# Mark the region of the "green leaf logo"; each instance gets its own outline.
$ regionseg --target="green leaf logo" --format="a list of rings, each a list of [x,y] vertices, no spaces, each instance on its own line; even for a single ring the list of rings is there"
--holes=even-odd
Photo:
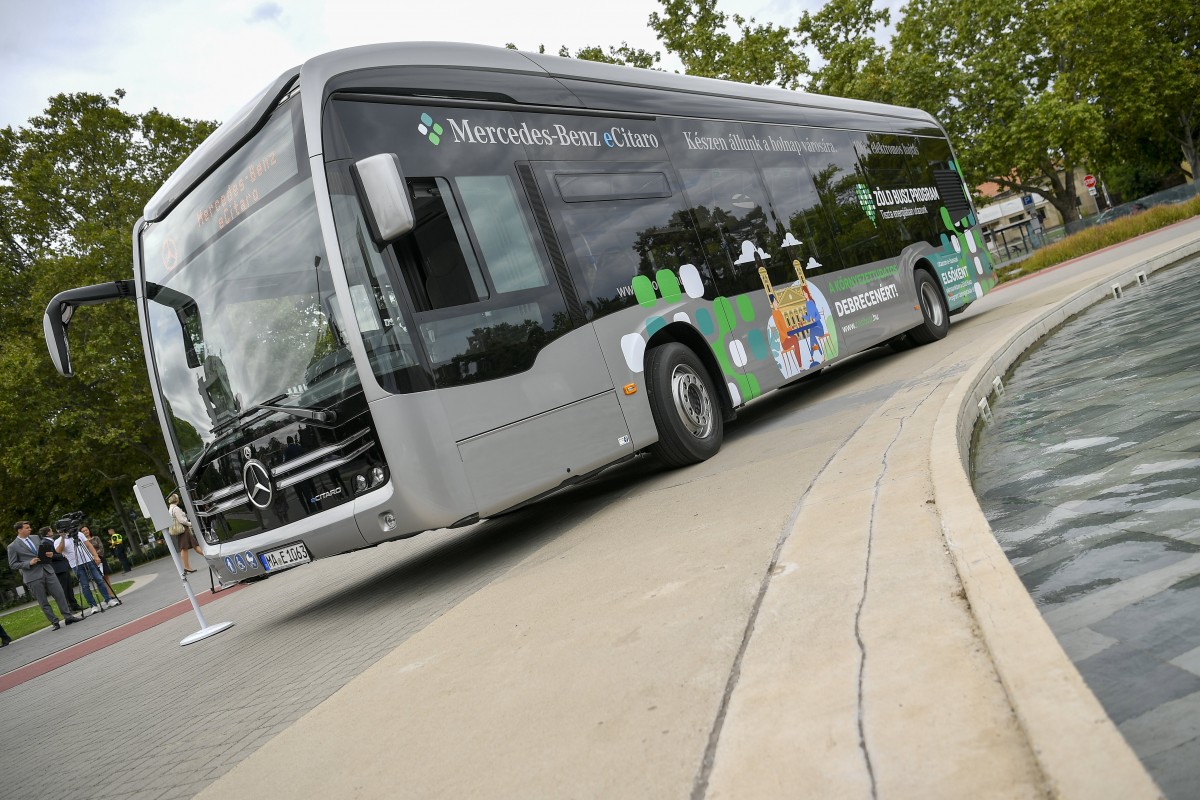
[[[440,143],[443,132],[442,126],[434,121],[430,115],[426,113],[422,113],[420,118],[422,123],[418,125],[418,131],[423,135],[427,136],[430,142],[436,146]]]
[[[861,183],[855,185],[855,191],[861,206],[865,214],[877,228],[876,215],[876,209],[869,187]]]

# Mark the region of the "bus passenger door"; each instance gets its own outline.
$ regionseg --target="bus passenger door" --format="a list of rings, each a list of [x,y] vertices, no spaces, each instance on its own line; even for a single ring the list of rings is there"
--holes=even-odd
[[[551,232],[537,223],[518,169],[498,163],[487,174],[407,178],[416,218],[415,229],[393,246],[414,310],[414,319],[481,516],[492,514],[551,490],[632,453],[629,434],[594,332],[586,325]]]

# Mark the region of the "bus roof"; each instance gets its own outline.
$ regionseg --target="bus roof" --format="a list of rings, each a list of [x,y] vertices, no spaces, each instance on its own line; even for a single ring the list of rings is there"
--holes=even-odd
[[[941,128],[932,116],[920,110],[877,103],[677,74],[472,44],[432,42],[411,42],[368,45],[333,51],[315,57],[281,74],[209,137],[191,154],[145,206],[146,221],[160,220],[192,188],[259,129],[277,103],[299,82],[305,107],[305,124],[310,158],[321,152],[319,119],[327,85],[335,77],[353,72],[391,66],[414,66],[476,69],[718,97],[725,97],[806,108],[840,111],[896,118]]]

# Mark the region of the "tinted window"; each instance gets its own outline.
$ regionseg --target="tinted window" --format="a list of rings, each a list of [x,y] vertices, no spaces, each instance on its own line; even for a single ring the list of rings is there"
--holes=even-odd
[[[400,262],[417,310],[439,309],[476,302],[490,296],[479,263],[470,244],[463,217],[454,198],[448,181],[443,178],[410,179],[408,183],[414,214],[413,232],[395,245],[403,253]]]
[[[833,147],[826,131],[806,128],[791,128],[779,126],[761,126],[761,135],[771,147],[755,155],[770,196],[772,206],[780,228],[780,236],[784,238],[790,233],[788,255],[802,264],[807,275],[816,275],[841,268],[840,257],[826,213],[823,208],[809,169],[809,162]]]
[[[938,188],[918,139],[905,136],[870,134],[864,136],[859,148],[867,153],[863,160],[870,187],[877,223],[897,253],[910,244],[921,241],[936,243],[939,205]]]
[[[814,154],[810,162],[813,181],[828,219],[844,267],[850,268],[887,257],[890,249],[879,231],[872,211],[868,211],[864,205],[871,194],[865,175],[860,171],[859,154],[854,146],[859,134],[842,131],[828,131],[827,138],[834,148],[830,151]]]
[[[720,290],[729,295],[761,290],[764,283],[758,269],[764,268],[772,284],[795,281],[793,237],[788,239],[786,227],[774,218],[766,189],[759,173],[755,157],[771,148],[762,126],[673,119],[660,121],[666,142],[684,185],[685,194]]]
[[[591,319],[636,304],[632,280],[639,275],[657,282],[659,270],[669,270],[680,280],[686,264],[693,266],[704,284],[712,286],[695,232],[680,195],[673,196],[664,172],[649,173],[653,179],[629,165],[611,164],[612,173],[601,176],[590,173],[571,173],[571,164],[542,164],[543,185],[552,192],[562,185],[577,189],[576,177],[583,177],[585,183],[601,189],[602,185],[654,187],[654,191],[664,191],[667,196],[616,202],[602,201],[560,203],[552,193],[547,201],[565,234],[564,244],[571,255],[576,287]],[[624,175],[620,169],[635,169]]]
[[[435,230],[426,232],[421,224],[396,245],[403,269],[414,272],[410,287],[420,274],[414,262],[421,254],[418,248],[405,249],[406,243],[435,240],[445,271],[436,278],[446,284],[445,294],[462,301],[440,313],[434,305],[428,313],[417,315],[418,329],[434,367],[437,384],[446,385],[500,377],[530,368],[539,349],[570,326],[560,294],[551,282],[545,260],[535,242],[511,176],[461,176],[451,181],[436,179],[442,185],[454,184],[467,214],[458,209],[453,196],[443,192],[439,198],[447,219],[461,219],[462,238],[453,224],[454,237],[447,237],[442,216],[429,219]],[[474,274],[467,285],[468,265],[482,263],[481,286],[476,286]],[[465,230],[472,228],[483,259],[477,262]]]

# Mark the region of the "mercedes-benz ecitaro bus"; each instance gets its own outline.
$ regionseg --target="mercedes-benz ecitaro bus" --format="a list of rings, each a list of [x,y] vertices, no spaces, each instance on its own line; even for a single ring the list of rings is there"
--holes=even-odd
[[[321,55],[280,76],[197,149],[148,203],[133,232],[133,278],[63,292],[46,308],[45,334],[58,370],[72,373],[65,332],[76,307],[121,298],[136,301],[152,391],[185,506],[222,581],[231,582],[434,529],[463,525],[514,508],[648,450],[673,467],[713,457],[727,425],[744,403],[870,347],[903,339],[927,344],[947,335],[950,315],[980,297],[996,282],[961,173],[943,128],[922,111],[480,46],[409,43],[360,47]]]

